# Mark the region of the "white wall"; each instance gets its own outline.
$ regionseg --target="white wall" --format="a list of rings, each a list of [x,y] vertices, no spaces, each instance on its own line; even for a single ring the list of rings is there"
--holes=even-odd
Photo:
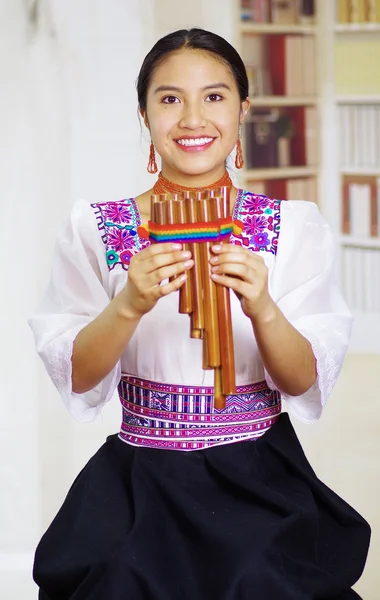
[[[56,511],[71,481],[81,466],[102,442],[108,432],[118,428],[120,417],[117,404],[105,411],[104,418],[91,427],[79,427],[70,421],[36,357],[31,336],[25,321],[41,295],[49,273],[52,248],[57,230],[76,199],[82,197],[92,200],[124,197],[138,193],[149,186],[146,145],[142,144],[134,85],[142,59],[153,42],[153,0],[80,0],[39,0],[38,23],[29,23],[28,10],[35,0],[0,0],[0,120],[1,140],[0,144],[2,229],[2,281],[7,283],[1,298],[0,450],[1,454],[0,479],[0,597],[5,600],[28,600],[37,596],[30,577],[31,558],[41,533]]]
[[[117,430],[121,411],[115,401],[95,424],[77,425],[67,414],[36,356],[26,321],[42,291],[49,272],[52,248],[57,230],[78,196],[93,200],[130,196],[148,187],[151,180],[146,172],[147,148],[142,142],[137,116],[134,83],[142,59],[156,37],[181,26],[198,25],[214,30],[233,42],[235,34],[235,0],[193,0],[179,5],[177,0],[40,0],[41,11],[37,28],[28,22],[26,10],[33,0],[0,0],[0,79],[2,90],[0,98],[0,200],[3,217],[2,237],[2,279],[8,284],[1,297],[0,452],[0,532],[0,597],[5,600],[30,600],[37,596],[29,574],[32,555],[39,537],[59,507],[68,488],[78,471],[101,444],[108,433]],[[379,480],[376,458],[379,454],[379,428],[377,380],[380,358],[348,357],[339,383],[321,422],[313,427],[296,425],[308,455],[321,478],[356,506],[374,525],[373,547],[367,570],[358,588],[366,600],[377,600],[380,581],[375,557],[380,553],[379,517],[376,513]]]

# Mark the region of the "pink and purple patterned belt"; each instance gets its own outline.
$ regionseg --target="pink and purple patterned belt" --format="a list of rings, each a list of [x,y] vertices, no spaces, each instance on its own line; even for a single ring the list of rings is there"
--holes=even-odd
[[[226,397],[226,407],[220,411],[213,407],[213,387],[194,387],[179,385],[164,384],[123,374],[118,387],[120,399],[123,410],[123,419],[119,438],[132,445],[155,448],[187,451],[203,449],[208,447],[245,440],[255,440],[266,432],[278,419],[281,413],[281,398],[279,392],[270,389],[265,381],[237,387],[237,393]]]

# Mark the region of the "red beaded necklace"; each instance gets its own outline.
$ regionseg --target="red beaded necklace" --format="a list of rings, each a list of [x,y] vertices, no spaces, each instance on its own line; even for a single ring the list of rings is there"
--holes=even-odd
[[[159,173],[157,182],[153,185],[153,191],[155,194],[174,193],[183,193],[188,191],[193,192],[198,192],[203,191],[210,190],[221,187],[225,187],[232,188],[232,181],[227,170],[226,170],[222,177],[217,181],[212,184],[204,186],[198,187],[188,187],[177,184],[170,181],[163,176],[161,172]]]

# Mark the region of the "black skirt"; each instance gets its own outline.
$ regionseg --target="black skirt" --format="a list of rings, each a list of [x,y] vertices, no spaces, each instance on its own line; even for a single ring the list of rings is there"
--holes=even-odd
[[[283,414],[277,423],[257,441],[247,441],[191,452],[137,448],[125,444],[116,435],[109,438],[76,479],[61,509],[39,544],[35,557],[34,578],[40,588],[40,600],[326,600],[352,600],[360,598],[351,588],[363,571],[369,546],[370,528],[360,515],[319,480],[308,463],[287,415]]]

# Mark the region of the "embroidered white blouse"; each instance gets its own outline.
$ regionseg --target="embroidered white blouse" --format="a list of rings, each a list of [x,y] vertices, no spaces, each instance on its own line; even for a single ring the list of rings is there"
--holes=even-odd
[[[70,413],[79,421],[91,421],[112,397],[117,387],[121,373],[163,383],[193,386],[213,386],[213,371],[203,371],[201,341],[189,338],[189,317],[178,313],[178,295],[173,294],[159,300],[154,309],[143,317],[117,365],[97,387],[83,394],[73,394],[71,380],[72,368],[71,359],[74,340],[81,329],[94,319],[127,283],[128,271],[119,264],[110,269],[111,256],[106,257],[106,251],[93,207],[82,199],[74,206],[70,218],[58,236],[49,286],[38,309],[29,321],[35,337],[37,350]],[[311,343],[317,363],[318,378],[310,390],[298,397],[292,397],[279,390],[289,409],[300,421],[311,422],[318,419],[338,377],[347,348],[352,324],[352,317],[334,280],[335,243],[329,227],[314,203],[299,201],[281,202],[281,217],[277,253],[263,252],[262,255],[269,270],[269,292],[289,322]],[[250,321],[243,313],[236,295],[231,294],[231,299],[237,385],[245,385],[265,379],[272,390],[276,388],[261,362]]]

